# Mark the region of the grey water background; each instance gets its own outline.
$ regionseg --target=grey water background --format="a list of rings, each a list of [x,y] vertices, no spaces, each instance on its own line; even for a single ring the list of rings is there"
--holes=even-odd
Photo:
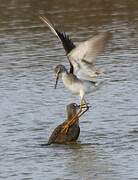
[[[138,1],[134,0],[126,1],[112,0],[82,1],[84,0],[68,1],[57,0],[50,1],[43,0],[39,1],[35,0],[0,0],[0,179],[7,179],[12,180],[17,179],[28,180],[35,179],[58,180],[62,179],[71,180],[112,180],[116,179],[119,180],[138,179]],[[46,143],[50,134],[55,127],[66,119],[65,106],[73,101],[79,103],[79,98],[73,95],[64,88],[62,82],[59,83],[57,91],[53,89],[55,78],[53,70],[56,65],[61,63],[69,67],[64,51],[58,40],[38,18],[39,13],[46,15],[69,34],[75,42],[80,42],[102,31],[111,31],[113,35],[112,39],[105,53],[97,59],[97,67],[105,68],[106,73],[102,76],[106,83],[99,90],[88,95],[87,99],[92,107],[80,120],[81,133],[77,145],[54,145],[47,147],[41,147],[40,144]]]

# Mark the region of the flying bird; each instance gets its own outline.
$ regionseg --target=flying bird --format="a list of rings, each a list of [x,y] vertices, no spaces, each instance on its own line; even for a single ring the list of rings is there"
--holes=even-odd
[[[75,45],[68,35],[64,32],[62,32],[55,28],[54,26],[46,17],[40,16],[40,18],[43,22],[47,24],[47,25],[50,29],[57,37],[61,42],[65,50],[67,58],[69,62],[70,66],[69,72],[65,66],[60,64],[55,67],[56,79],[55,88],[57,87],[59,76],[62,80],[66,88],[73,92],[74,93],[80,96],[81,101],[80,104],[82,106],[85,104],[87,107],[87,103],[84,97],[85,95],[86,94],[92,92],[93,88],[97,87],[97,83],[95,79],[97,75],[102,73],[102,70],[95,67],[96,58],[99,54],[103,52],[107,43],[111,36],[112,35],[108,32],[104,32],[92,37],[85,41],[80,43],[77,45]]]

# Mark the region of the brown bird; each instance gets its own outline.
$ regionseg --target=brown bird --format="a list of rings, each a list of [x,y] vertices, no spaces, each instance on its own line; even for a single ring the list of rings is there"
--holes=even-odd
[[[66,109],[67,113],[67,120],[66,120],[61,124],[56,127],[49,138],[48,143],[48,145],[56,143],[63,143],[63,144],[65,143],[74,142],[78,139],[80,132],[79,121],[79,117],[83,115],[88,109],[89,108],[85,106],[84,105],[83,110],[78,116],[78,112],[80,109],[80,105],[77,105],[76,103],[72,103],[68,105],[67,105]],[[67,125],[68,129],[66,133],[66,131],[64,131],[64,129]]]

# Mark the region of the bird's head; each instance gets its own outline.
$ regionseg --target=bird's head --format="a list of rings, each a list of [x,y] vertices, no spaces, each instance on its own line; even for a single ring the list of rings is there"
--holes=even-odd
[[[59,77],[61,77],[63,73],[66,73],[67,71],[65,67],[66,66],[61,65],[57,65],[54,70],[56,75],[56,79],[55,88],[56,89],[58,82]]]
[[[75,115],[77,114],[77,113],[80,109],[80,105],[77,105],[76,103],[72,103],[68,105],[67,104],[66,108],[68,119],[69,119]]]

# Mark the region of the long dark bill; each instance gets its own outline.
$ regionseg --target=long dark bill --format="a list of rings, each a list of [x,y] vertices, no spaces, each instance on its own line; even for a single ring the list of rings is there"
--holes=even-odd
[[[56,78],[56,82],[54,88],[55,90],[57,87],[57,86],[59,78],[59,73],[57,73]]]

